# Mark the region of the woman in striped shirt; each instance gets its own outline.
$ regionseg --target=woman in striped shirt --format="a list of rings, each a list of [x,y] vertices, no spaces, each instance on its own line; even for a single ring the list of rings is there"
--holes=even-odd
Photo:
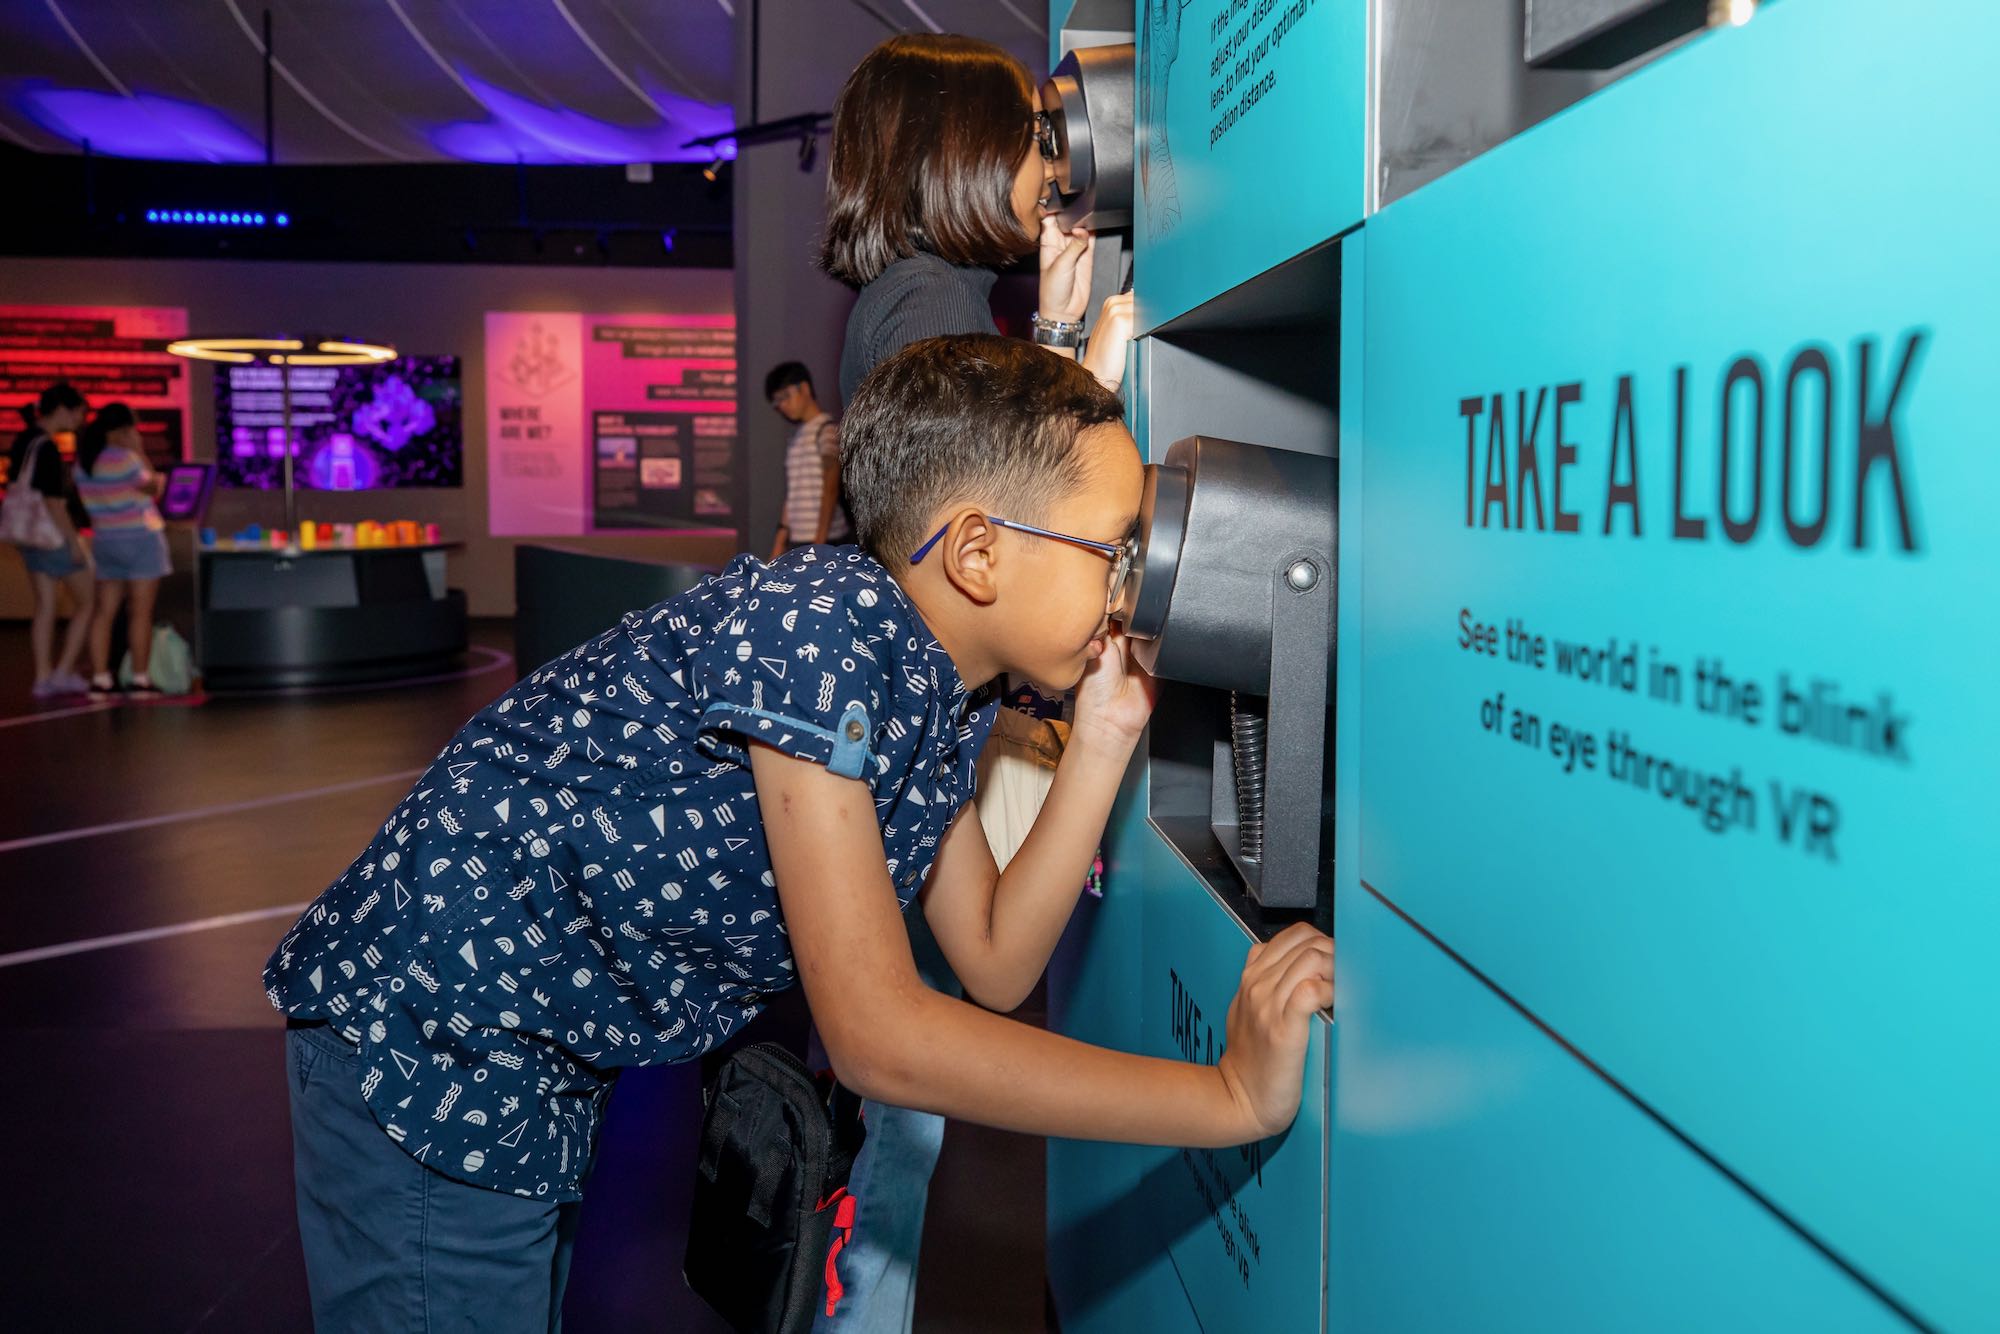
[[[122,603],[125,607],[132,668],[128,691],[136,696],[160,694],[149,675],[154,607],[160,581],[171,569],[162,518],[154,502],[160,481],[146,461],[135,414],[125,403],[110,403],[100,410],[82,433],[78,443],[75,486],[91,518],[97,578],[97,595],[90,637],[93,693],[108,694],[115,688],[109,665],[112,631]]]

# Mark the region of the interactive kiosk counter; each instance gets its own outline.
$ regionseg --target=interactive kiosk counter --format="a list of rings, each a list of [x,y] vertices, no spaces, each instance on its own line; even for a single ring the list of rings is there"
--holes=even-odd
[[[467,647],[467,614],[464,593],[446,586],[446,556],[458,543],[420,541],[402,545],[328,545],[305,549],[206,542],[196,548],[198,615],[197,653],[210,690],[302,687],[376,681],[429,674],[455,666]]]
[[[1336,935],[1336,1009],[1315,1022],[1297,1123],[1267,1143],[1214,1152],[1051,1142],[1048,1189],[1051,1299],[1064,1331],[1533,1332],[2000,1330],[2000,1045],[1997,1041],[2000,825],[1984,810],[2000,701],[1980,669],[2000,656],[2000,623],[1985,615],[2000,460],[1988,443],[2000,276],[1984,231],[2000,204],[2000,165],[1969,147],[2000,117],[2000,9],[1984,3],[1429,0],[1076,0],[1051,6],[1059,40],[1134,44],[1132,247],[1138,317],[1127,413],[1149,468],[1142,571],[1124,613],[1161,681],[1157,712],[1107,833],[1105,897],[1085,899],[1050,971],[1050,1024],[1073,1037],[1211,1063],[1248,945],[1303,917]],[[1042,100],[1062,117],[1122,106],[1099,83],[1120,61],[1105,51],[1060,70]],[[1093,125],[1064,190],[1119,159]]]

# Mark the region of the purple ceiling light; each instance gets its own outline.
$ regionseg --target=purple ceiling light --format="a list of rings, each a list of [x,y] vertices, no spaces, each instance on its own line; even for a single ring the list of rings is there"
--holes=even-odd
[[[42,151],[90,149],[108,155],[218,163],[262,161],[268,84],[274,109],[276,160],[288,165],[377,163],[409,160],[603,164],[708,160],[681,145],[731,128],[736,36],[730,0],[523,0],[506,4],[457,0],[16,0],[0,4],[0,138]],[[923,8],[948,26],[992,0],[922,0]]]
[[[651,95],[668,117],[650,126],[626,127],[561,108],[551,108],[486,83],[462,68],[458,73],[490,114],[486,121],[450,123],[430,133],[432,145],[445,155],[471,161],[549,163],[603,163],[707,161],[713,154],[683,147],[688,139],[729,129],[733,119],[731,108],[655,91]]]
[[[44,129],[80,147],[87,142],[93,152],[123,157],[224,163],[262,161],[262,144],[213,108],[152,94],[123,95],[85,89],[61,88],[34,81],[14,85],[5,100]]]

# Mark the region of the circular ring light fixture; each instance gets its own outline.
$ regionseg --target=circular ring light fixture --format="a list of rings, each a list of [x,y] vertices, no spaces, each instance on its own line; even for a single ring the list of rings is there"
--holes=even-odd
[[[396,359],[397,350],[391,345],[354,340],[308,337],[241,337],[221,336],[176,339],[166,349],[170,354],[191,359],[240,364],[262,361],[299,366],[336,366],[378,364]]]

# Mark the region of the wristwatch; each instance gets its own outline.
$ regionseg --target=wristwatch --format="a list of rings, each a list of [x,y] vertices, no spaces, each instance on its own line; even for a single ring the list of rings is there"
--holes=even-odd
[[[1082,321],[1074,321],[1047,319],[1036,313],[1031,320],[1033,342],[1039,345],[1059,348],[1076,349],[1083,343],[1084,325]]]

